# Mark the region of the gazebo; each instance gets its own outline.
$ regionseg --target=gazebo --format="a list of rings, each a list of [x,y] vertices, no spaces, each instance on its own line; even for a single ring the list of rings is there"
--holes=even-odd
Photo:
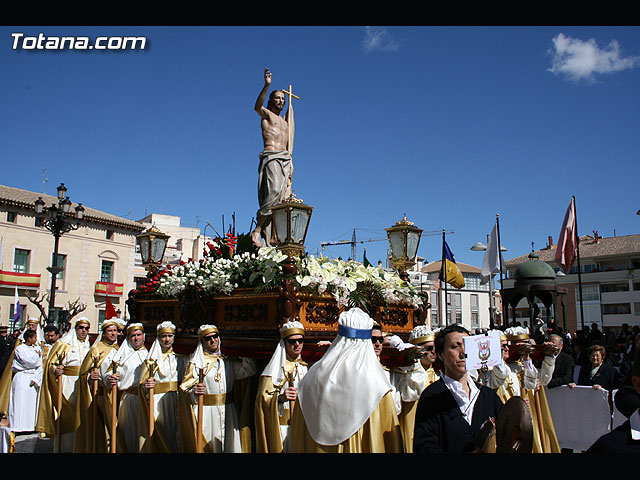
[[[521,264],[514,273],[514,287],[502,289],[503,303],[505,305],[504,320],[507,326],[509,321],[509,307],[511,307],[513,318],[515,318],[516,307],[522,299],[526,299],[529,305],[530,319],[530,325],[533,326],[540,310],[537,304],[537,299],[546,307],[547,317],[545,321],[549,327],[551,315],[551,309],[553,305],[553,317],[557,320],[557,311],[560,304],[563,313],[561,318],[565,319],[565,304],[564,297],[567,293],[567,288],[557,286],[555,272],[551,266],[545,262],[540,260],[537,253],[533,252],[529,254],[529,260]]]

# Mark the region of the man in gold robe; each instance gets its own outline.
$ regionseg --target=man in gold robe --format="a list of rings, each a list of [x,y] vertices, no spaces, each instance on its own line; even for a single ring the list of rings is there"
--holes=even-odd
[[[292,451],[296,453],[399,453],[403,451],[401,431],[392,394],[393,388],[386,376],[371,344],[373,321],[364,311],[356,307],[342,313],[339,318],[337,336],[319,361],[309,368],[298,389],[298,403],[294,409],[290,430]]]
[[[252,408],[254,404],[246,401],[249,397],[240,395],[236,383],[255,374],[255,363],[253,359],[247,358],[231,359],[222,354],[219,331],[215,325],[202,325],[198,331],[199,339],[198,346],[190,358],[184,378],[179,387],[179,419],[180,427],[179,436],[182,453],[250,453],[251,447],[250,432],[242,426],[239,419],[244,418],[242,408]],[[202,403],[202,419],[198,418],[200,399]]]
[[[555,363],[555,357],[558,349],[552,342],[544,343],[544,357],[539,371],[533,364],[531,357],[534,341],[530,338],[528,329],[521,327],[509,327],[504,333],[512,349],[519,353],[507,363],[512,374],[505,381],[505,388],[507,383],[512,384],[502,391],[503,401],[507,401],[512,395],[519,395],[525,398],[529,406],[533,423],[533,453],[560,453],[560,449],[544,388],[551,380]]]
[[[76,407],[78,395],[77,389],[80,367],[90,349],[90,345],[88,337],[90,321],[87,317],[81,317],[76,320],[74,329],[68,332],[53,344],[49,352],[45,363],[36,430],[56,439],[54,443],[54,452],[73,452],[74,448]],[[62,399],[61,411],[58,413],[58,405],[60,386],[62,386]]]
[[[104,385],[101,380],[99,369],[110,351],[119,348],[117,343],[118,333],[118,320],[113,318],[103,322],[100,334],[89,350],[80,367],[77,388],[77,399],[75,415],[75,434],[74,449],[75,453],[107,453],[108,434],[105,421]]]
[[[186,357],[173,352],[176,328],[172,322],[162,322],[156,327],[157,333],[156,338],[150,349],[142,366],[140,377],[138,416],[138,425],[140,440],[139,451],[143,453],[179,453],[178,430],[178,388],[186,368]],[[153,388],[153,406],[150,401]],[[151,416],[153,410],[153,421]]]
[[[286,322],[279,331],[281,339],[272,357],[262,373],[259,382],[254,414],[256,445],[256,452],[261,453],[287,453],[291,451],[289,428],[292,410],[297,400],[297,387],[309,368],[307,363],[303,361],[301,356],[304,343],[304,327],[299,321]]]
[[[139,447],[138,422],[138,398],[140,378],[143,363],[147,356],[148,351],[144,345],[144,326],[140,323],[133,323],[126,326],[126,339],[117,351],[113,350],[109,352],[99,368],[105,387],[105,418],[112,433],[114,419],[116,424],[115,451],[119,453],[138,453]],[[114,442],[113,433],[110,438]],[[113,419],[114,411],[117,417]],[[115,450],[111,445],[111,451]]]

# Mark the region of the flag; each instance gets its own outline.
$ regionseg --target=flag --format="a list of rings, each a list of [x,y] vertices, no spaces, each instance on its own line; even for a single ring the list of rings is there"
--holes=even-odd
[[[572,197],[569,207],[567,209],[560,234],[555,256],[555,260],[565,273],[568,273],[577,255],[577,239],[576,222],[575,199]]]
[[[363,253],[363,265],[366,267],[371,266],[371,265],[366,256],[366,248]]]
[[[455,262],[454,257],[446,242],[443,239],[443,254],[441,278],[440,279],[456,288],[461,288],[465,286],[463,275]],[[444,279],[442,273],[444,271]]]
[[[21,319],[22,313],[22,307],[20,304],[18,293],[17,284],[15,287],[14,314],[14,325]]]
[[[484,257],[483,264],[480,276],[481,278],[481,284],[485,284],[489,282],[491,275],[500,271],[501,253],[499,250],[499,244],[497,234],[497,223],[496,223],[489,237]]]
[[[108,319],[117,317],[117,313],[109,298],[107,296],[106,303],[106,314],[105,319],[108,320]]]

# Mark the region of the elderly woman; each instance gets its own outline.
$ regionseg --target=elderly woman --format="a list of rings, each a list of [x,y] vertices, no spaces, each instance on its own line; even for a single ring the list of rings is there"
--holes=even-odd
[[[606,351],[604,347],[599,345],[592,345],[589,349],[590,368],[585,366],[580,369],[577,385],[591,386],[595,389],[603,388],[609,391],[611,391],[619,387],[621,376],[617,369],[610,365],[604,363],[606,356]],[[568,385],[572,388],[577,384],[573,383]]]

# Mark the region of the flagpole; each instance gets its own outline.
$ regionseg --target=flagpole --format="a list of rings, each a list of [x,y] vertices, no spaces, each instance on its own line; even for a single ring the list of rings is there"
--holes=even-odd
[[[507,319],[507,315],[505,315],[505,305],[503,291],[503,269],[501,249],[500,233],[499,222],[499,214],[496,214],[496,227],[497,239],[498,245],[497,245],[499,265],[500,271],[500,289],[502,312],[503,319],[502,322],[504,327],[507,327],[506,323]]]
[[[443,326],[448,326],[447,309],[447,281],[445,261],[445,229],[443,229],[442,234],[442,248],[441,271],[441,279],[444,283],[444,291],[443,308],[444,312],[443,321]]]
[[[580,258],[579,241],[578,229],[577,216],[577,209],[575,203],[575,194],[572,197],[574,211],[575,233],[575,239],[577,259],[578,273],[579,295],[580,301],[580,312],[581,326],[584,331],[583,301],[582,291],[581,268]]]

